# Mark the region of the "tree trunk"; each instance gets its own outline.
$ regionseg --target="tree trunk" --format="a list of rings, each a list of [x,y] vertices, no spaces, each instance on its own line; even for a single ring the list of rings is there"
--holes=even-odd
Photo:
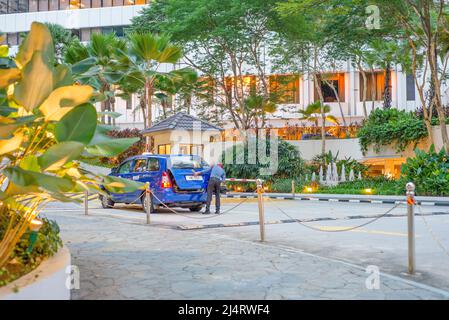
[[[321,107],[320,109],[321,117],[321,128],[322,148],[321,152],[323,156],[326,152],[325,145],[326,147],[326,140],[325,125],[325,121],[324,104],[324,100],[321,88],[317,74],[314,71],[314,81],[315,87],[318,93]]]
[[[139,104],[142,114],[143,123],[145,128],[146,128],[147,123],[146,116],[146,101],[145,94],[141,94],[139,98]]]
[[[106,105],[105,101],[101,101],[100,106],[100,108],[101,112],[105,112],[106,108],[105,103]],[[101,123],[104,124],[106,123],[106,118],[104,114],[102,115],[101,116]]]
[[[441,135],[443,143],[443,147],[448,154],[449,152],[449,139],[446,124],[446,117],[443,108],[441,93],[441,83],[439,79],[438,72],[438,59],[436,51],[436,44],[432,40],[427,51],[431,73],[431,81],[433,82],[434,96],[432,100],[437,112],[440,126]],[[429,116],[432,118],[432,115]]]
[[[391,73],[391,66],[389,60],[386,64],[385,72],[384,91],[384,109],[390,109],[391,107],[391,89],[390,85]]]
[[[331,88],[337,100],[337,101],[341,115],[343,123],[344,126],[347,127],[346,119],[344,115],[343,109],[341,103],[338,93],[334,85],[330,82],[326,81],[326,82]]]
[[[185,101],[187,114],[189,114],[190,116],[191,110],[192,97],[191,94],[188,94],[186,97]]]
[[[373,69],[372,67],[371,76],[373,85],[371,89],[371,97],[372,103],[371,108],[371,112],[373,112],[375,108],[376,94],[376,87],[377,87],[376,83],[376,79],[375,74]]]
[[[145,85],[146,96],[147,114],[147,128],[150,128],[152,125],[152,114],[153,116],[152,109],[152,82],[147,79]]]

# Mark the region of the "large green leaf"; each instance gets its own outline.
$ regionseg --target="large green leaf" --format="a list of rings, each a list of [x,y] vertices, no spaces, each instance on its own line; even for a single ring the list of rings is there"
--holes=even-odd
[[[102,112],[97,112],[97,116],[108,116],[112,118],[116,119],[121,116],[122,116],[122,114],[117,112],[109,111],[104,111]]]
[[[97,156],[110,157],[115,156],[123,152],[139,140],[139,138],[122,138],[114,139],[106,136],[102,138],[97,137],[97,141],[93,144],[86,147],[87,152],[93,155]]]
[[[135,181],[112,176],[103,176],[103,180],[104,180],[103,186],[110,192],[115,193],[122,193],[133,192],[139,189],[143,190],[145,188],[145,184],[140,182]]]
[[[53,171],[59,169],[68,162],[74,160],[80,156],[84,149],[84,144],[74,141],[68,141],[66,142],[62,142],[54,145],[48,149],[38,158],[39,164],[43,170]]]
[[[71,70],[67,65],[59,64],[61,65],[56,66],[53,73],[54,75],[53,84],[54,88],[59,88],[59,87],[71,85],[73,82]]]
[[[39,187],[47,191],[52,192],[68,192],[72,191],[76,184],[69,178],[64,178],[46,174],[25,170],[18,167],[10,167],[3,170],[3,174],[7,177],[16,185],[22,187]]]
[[[83,104],[73,109],[68,113],[56,124],[55,131],[55,136],[58,141],[77,141],[87,145],[91,141],[95,133],[97,125],[97,114],[95,108],[90,104]]]
[[[96,70],[99,70],[96,68],[100,68],[97,65],[97,59],[93,57],[89,57],[72,65],[72,72],[75,74],[79,75],[87,73],[90,69],[95,67]]]
[[[44,24],[36,22],[32,22],[31,29],[27,36],[21,45],[18,53],[16,57],[16,60],[22,67],[32,60],[35,52],[41,52],[41,54],[45,56],[45,61],[48,63],[53,63],[54,59],[54,47],[51,34],[48,29]]]
[[[22,79],[15,88],[14,95],[15,100],[27,110],[31,111],[42,103],[50,94],[53,90],[53,74],[52,67],[46,62],[45,62],[41,52],[36,52],[29,63],[22,70]]]

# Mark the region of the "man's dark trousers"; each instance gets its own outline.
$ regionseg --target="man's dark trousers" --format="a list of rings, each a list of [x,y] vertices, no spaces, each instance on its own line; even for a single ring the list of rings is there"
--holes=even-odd
[[[210,206],[212,199],[212,194],[215,193],[216,203],[216,212],[218,213],[220,210],[220,190],[221,180],[217,178],[211,178],[208,183],[207,190],[207,195],[206,212],[210,212]]]

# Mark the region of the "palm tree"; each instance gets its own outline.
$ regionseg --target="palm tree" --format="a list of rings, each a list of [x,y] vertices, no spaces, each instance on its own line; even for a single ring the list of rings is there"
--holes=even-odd
[[[166,78],[166,79],[178,77],[182,73],[182,69],[168,72],[159,71],[162,64],[176,64],[182,58],[183,54],[181,48],[170,43],[168,36],[157,36],[147,32],[145,33],[133,33],[128,36],[129,40],[129,62],[131,67],[130,72],[139,73],[143,81],[144,91],[143,97],[147,108],[147,122],[144,127],[148,128],[152,126],[152,99],[155,94],[155,83],[161,79]]]
[[[300,110],[299,112],[303,116],[298,120],[306,120],[312,122],[317,126],[320,118],[322,118],[321,128],[322,148],[322,155],[326,154],[325,145],[325,140],[326,136],[325,131],[326,121],[336,124],[338,124],[338,120],[334,116],[327,114],[331,111],[331,107],[328,105],[321,105],[321,101],[317,101],[308,105],[305,110]]]
[[[106,123],[106,112],[115,112],[115,97],[120,88],[120,82],[125,74],[125,66],[120,62],[122,53],[126,50],[126,42],[122,39],[118,38],[114,33],[106,34],[92,34],[90,42],[85,46],[79,42],[74,42],[67,50],[65,56],[65,61],[72,65],[72,71],[77,81],[81,83],[90,85],[102,94],[101,100],[102,122]],[[108,121],[110,125],[112,117],[108,116]]]
[[[370,44],[371,48],[369,55],[371,55],[370,60],[385,70],[384,89],[384,97],[383,108],[387,109],[391,108],[392,99],[391,84],[391,72],[392,66],[398,59],[398,57],[403,53],[399,51],[397,43],[393,41],[387,41],[375,40]]]

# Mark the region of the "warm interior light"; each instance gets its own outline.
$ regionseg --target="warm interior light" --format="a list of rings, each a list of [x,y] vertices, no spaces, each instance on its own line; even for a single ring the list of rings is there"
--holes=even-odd
[[[33,219],[30,223],[30,227],[31,231],[34,231],[35,232],[39,231],[43,224],[44,223],[40,220],[38,219]]]

